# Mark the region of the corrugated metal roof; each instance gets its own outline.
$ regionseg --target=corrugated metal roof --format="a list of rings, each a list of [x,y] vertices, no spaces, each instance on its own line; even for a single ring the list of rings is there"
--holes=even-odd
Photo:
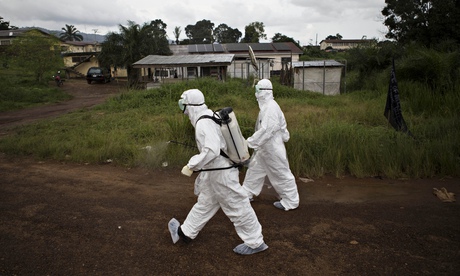
[[[33,30],[35,30],[47,35],[51,35],[51,34],[47,32],[37,28],[20,28],[22,29],[6,30],[0,30],[0,37],[4,38],[7,37],[14,37],[19,36],[26,32]]]
[[[252,46],[251,47],[256,55],[259,53],[264,55],[269,54],[277,54],[281,53],[285,54],[288,52],[294,54],[302,54],[303,50],[299,48],[292,42],[277,42],[273,43],[237,43],[215,44],[201,44],[179,45],[172,44],[168,46],[174,54],[195,54],[199,53],[208,54],[225,53],[229,54],[233,53],[239,55],[243,54],[248,55],[248,46]]]
[[[208,65],[213,66],[224,65],[230,65],[234,58],[234,54],[208,54],[204,55],[174,55],[170,56],[150,55],[134,63],[133,66],[134,68],[138,68],[154,66],[164,67],[169,66],[173,67],[176,66],[199,66]]]
[[[334,60],[319,60],[317,61],[302,61],[294,62],[292,63],[292,67],[296,68],[299,67],[341,67],[345,65],[341,63]]]

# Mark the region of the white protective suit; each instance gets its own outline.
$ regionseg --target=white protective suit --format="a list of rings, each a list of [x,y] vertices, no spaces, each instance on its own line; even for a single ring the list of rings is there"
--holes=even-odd
[[[236,231],[238,235],[244,242],[244,244],[251,248],[257,248],[263,245],[268,248],[264,243],[262,232],[262,228],[244,190],[239,182],[239,172],[237,168],[232,168],[223,170],[201,171],[195,181],[195,193],[198,197],[197,203],[193,206],[184,222],[181,226],[182,232],[189,238],[194,239],[205,225],[216,213],[221,208],[234,225]],[[212,120],[204,118],[197,121],[202,115],[212,115],[213,113],[204,103],[204,97],[200,90],[195,89],[184,91],[181,97],[186,105],[185,113],[189,116],[192,124],[195,128],[195,136],[198,148],[200,153],[191,157],[187,164],[190,170],[197,171],[202,169],[223,168],[232,166],[230,160],[220,155],[220,150],[225,149],[226,145],[219,125]]]
[[[284,143],[288,141],[290,137],[284,115],[280,107],[274,99],[273,95],[271,81],[264,79],[259,81],[256,87],[256,96],[260,110],[256,124],[255,133],[247,139],[248,147],[252,148],[255,150],[243,183],[243,186],[247,192],[249,197],[258,196],[263,188],[265,177],[268,177],[271,184],[280,197],[280,202],[286,211],[297,208],[299,204],[299,196],[295,179],[289,167],[286,150]]]

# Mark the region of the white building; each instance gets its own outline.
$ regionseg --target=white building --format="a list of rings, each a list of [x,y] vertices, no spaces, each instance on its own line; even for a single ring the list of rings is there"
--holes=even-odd
[[[343,69],[345,65],[334,60],[321,60],[317,61],[307,61],[293,62],[292,65],[294,77],[294,88],[300,90],[322,93],[324,95],[335,95],[340,94]]]

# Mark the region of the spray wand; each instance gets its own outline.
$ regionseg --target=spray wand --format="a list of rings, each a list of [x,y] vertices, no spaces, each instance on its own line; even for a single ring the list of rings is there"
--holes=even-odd
[[[173,140],[169,140],[171,141],[167,141],[167,143],[172,143],[181,145],[187,147],[191,148],[196,149],[196,146],[191,145],[181,142],[180,142]]]

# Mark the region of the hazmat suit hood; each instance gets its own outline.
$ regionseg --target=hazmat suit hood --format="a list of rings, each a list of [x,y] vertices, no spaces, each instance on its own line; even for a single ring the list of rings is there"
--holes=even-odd
[[[256,89],[255,95],[257,99],[260,108],[262,109],[263,106],[269,101],[274,99],[273,94],[273,89],[271,81],[267,79],[263,79],[259,81],[255,87]]]
[[[188,115],[192,125],[195,127],[196,122],[202,112],[208,109],[205,103],[204,95],[200,90],[196,89],[191,89],[182,93],[181,98],[179,101],[179,107],[183,110],[184,114]]]

